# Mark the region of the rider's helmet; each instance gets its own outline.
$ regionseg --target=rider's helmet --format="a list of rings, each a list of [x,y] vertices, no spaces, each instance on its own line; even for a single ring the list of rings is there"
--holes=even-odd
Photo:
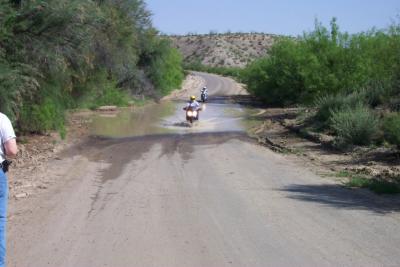
[[[207,87],[205,86],[204,85],[203,90],[207,90]]]
[[[191,97],[190,95],[190,100],[193,101],[197,98],[196,97],[192,95]]]

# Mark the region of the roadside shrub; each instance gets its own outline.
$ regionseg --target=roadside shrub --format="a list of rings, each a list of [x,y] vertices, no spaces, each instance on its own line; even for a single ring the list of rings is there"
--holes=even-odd
[[[317,98],[315,102],[315,105],[318,110],[315,116],[316,119],[324,125],[327,126],[330,122],[331,116],[332,118],[332,113],[340,111],[340,110],[349,109],[365,102],[364,93],[356,92],[348,95],[341,93],[334,95],[327,95]]]
[[[272,105],[284,106],[299,103],[301,99],[306,98],[303,78],[299,71],[299,67],[304,60],[305,53],[298,48],[298,43],[291,39],[285,38],[276,42],[269,52],[269,56],[255,61],[248,66],[243,72],[243,80],[247,85],[248,91],[261,99],[267,104]]]
[[[397,145],[400,149],[400,113],[393,113],[386,117],[384,121],[383,126],[384,134],[385,138],[389,143]]]
[[[40,104],[26,105],[22,108],[20,120],[20,129],[25,132],[45,133],[50,130],[54,130],[63,131],[64,127],[64,109],[60,103],[57,104],[57,100],[48,97]]]
[[[95,109],[100,106],[109,105],[113,105],[121,107],[128,106],[130,100],[130,96],[126,92],[119,88],[117,88],[115,82],[108,81],[103,81],[103,84],[95,89],[96,90],[92,89],[86,96],[81,99],[79,106],[88,108]]]
[[[102,93],[95,103],[97,106],[108,105],[114,105],[122,107],[124,106],[128,106],[129,101],[129,97],[128,94],[123,92],[115,87],[110,86],[112,87],[107,87]]]
[[[382,104],[387,103],[390,98],[391,98],[393,89],[391,87],[389,82],[379,81],[372,81],[374,82],[369,82],[362,91],[367,102],[371,107],[375,107]]]
[[[332,112],[331,122],[331,126],[335,131],[337,135],[336,144],[339,148],[344,148],[350,145],[367,145],[371,144],[372,140],[378,135],[379,129],[379,123],[378,119],[372,111],[367,107],[361,104],[357,104],[354,108],[346,108],[342,110]]]
[[[149,77],[152,81],[155,87],[162,95],[166,95],[174,89],[179,88],[184,78],[182,64],[182,57],[180,53],[176,49],[172,47],[169,41],[165,39],[156,40],[151,44],[152,48],[148,48],[147,55],[141,61],[148,64],[149,60],[150,66],[146,69]]]

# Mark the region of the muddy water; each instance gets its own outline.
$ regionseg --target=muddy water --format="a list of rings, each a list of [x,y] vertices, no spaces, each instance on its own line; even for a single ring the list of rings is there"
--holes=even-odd
[[[129,108],[123,109],[117,113],[96,114],[91,125],[91,133],[96,136],[111,137],[128,137],[170,133],[175,134],[180,134],[206,132],[245,131],[247,123],[243,118],[249,114],[249,110],[246,109],[237,104],[225,103],[209,103],[203,104],[203,110],[200,114],[200,119],[191,125],[185,121],[185,112],[181,109],[185,106],[185,102],[164,102],[160,104],[154,104],[143,107]]]

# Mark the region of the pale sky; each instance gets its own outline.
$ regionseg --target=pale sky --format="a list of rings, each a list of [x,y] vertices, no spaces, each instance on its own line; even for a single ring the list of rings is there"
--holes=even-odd
[[[390,25],[393,20],[400,24],[398,17],[400,13],[400,0],[310,0],[281,0],[275,1],[265,0],[146,0],[149,9],[153,14],[153,25],[163,33],[170,34],[203,33],[209,33],[210,31],[225,32],[229,30],[233,32],[248,32],[253,31],[296,36],[313,29],[315,18],[327,26],[332,17],[337,17],[340,30],[355,33],[368,30],[373,27],[384,28]]]

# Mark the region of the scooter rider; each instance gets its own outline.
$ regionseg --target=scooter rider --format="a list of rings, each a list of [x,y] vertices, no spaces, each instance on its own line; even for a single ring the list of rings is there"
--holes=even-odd
[[[208,97],[208,94],[207,87],[203,87],[201,90],[201,101],[203,102],[207,101]]]
[[[201,89],[201,93],[204,93],[207,97],[208,95],[208,90],[206,86],[205,86]]]
[[[186,110],[189,108],[193,108],[192,109],[197,111],[198,110],[200,109],[200,104],[196,101],[196,97],[192,95],[192,97],[191,95],[188,103],[187,101],[186,107],[183,109]]]

